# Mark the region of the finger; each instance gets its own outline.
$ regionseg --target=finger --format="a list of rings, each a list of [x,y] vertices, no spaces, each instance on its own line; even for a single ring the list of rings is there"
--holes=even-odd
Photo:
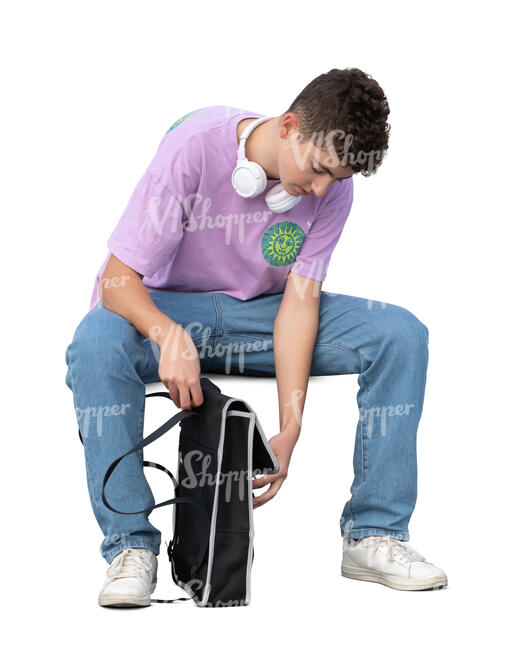
[[[271,489],[269,488],[266,492],[253,498],[253,507],[254,509],[259,507],[263,505],[268,502],[268,501],[274,497],[274,493],[270,496],[269,497],[269,493]]]
[[[281,487],[285,479],[279,479],[274,482],[269,489],[262,494],[257,496],[253,498],[253,507],[255,508],[260,506],[266,503],[273,498],[277,493]]]
[[[180,399],[180,408],[185,410],[189,410],[191,408],[189,388],[185,385],[179,385]]]
[[[195,407],[200,406],[203,402],[204,401],[200,383],[198,380],[190,389],[190,390],[193,400],[193,406]]]
[[[179,399],[179,395],[178,390],[174,384],[170,384],[167,380],[167,382],[163,382],[168,390],[168,391],[173,402],[177,408],[180,408]]]
[[[263,476],[265,477],[255,478],[253,479],[252,486],[253,489],[257,489],[263,487],[268,484],[272,482],[272,480],[277,480],[275,479],[271,479],[267,476]]]

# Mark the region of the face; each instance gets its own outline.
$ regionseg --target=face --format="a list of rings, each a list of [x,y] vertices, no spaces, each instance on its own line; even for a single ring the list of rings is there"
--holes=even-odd
[[[281,183],[289,194],[295,195],[314,194],[318,197],[322,197],[331,185],[353,175],[353,170],[348,166],[342,166],[338,160],[334,150],[322,150],[311,141],[300,143],[299,138],[299,123],[295,113],[286,113],[283,117],[279,128],[280,142],[278,157],[278,161]],[[301,188],[306,191],[302,193]]]

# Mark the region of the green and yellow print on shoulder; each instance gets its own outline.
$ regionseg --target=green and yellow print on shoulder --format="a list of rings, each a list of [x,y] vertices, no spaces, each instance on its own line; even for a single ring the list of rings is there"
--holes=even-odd
[[[196,109],[186,114],[173,123],[166,133],[167,133],[174,129],[190,116],[197,112],[209,107],[203,107],[199,109]]]
[[[266,230],[263,236],[261,248],[264,259],[272,266],[283,267],[293,263],[300,249],[306,234],[299,225],[293,222],[287,221],[282,221],[274,224]]]

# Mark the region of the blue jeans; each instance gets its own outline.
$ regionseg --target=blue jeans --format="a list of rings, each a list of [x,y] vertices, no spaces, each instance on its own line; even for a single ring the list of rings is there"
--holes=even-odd
[[[310,376],[358,373],[357,401],[359,409],[353,462],[354,474],[350,500],[345,504],[340,521],[342,536],[358,538],[371,535],[387,535],[405,541],[409,541],[408,524],[417,499],[416,433],[423,406],[428,358],[428,328],[405,307],[322,291],[320,300],[319,329],[313,353]],[[83,437],[88,487],[94,513],[105,537],[101,545],[101,553],[108,562],[125,547],[145,547],[158,554],[162,536],[145,515],[119,515],[106,508],[101,499],[103,475],[111,462],[137,443],[143,435],[145,404],[145,384],[160,381],[158,373],[159,347],[143,337],[128,320],[104,307],[101,300],[80,322],[66,351],[66,384],[72,391],[77,420]],[[245,301],[220,293],[152,291],[151,296],[157,307],[188,331],[198,350],[202,373],[214,373],[274,377],[275,373],[273,350],[273,325],[283,294],[264,295]],[[154,504],[153,495],[143,472],[141,452],[128,457],[116,468],[116,476],[107,489],[108,500],[122,511],[144,509]]]

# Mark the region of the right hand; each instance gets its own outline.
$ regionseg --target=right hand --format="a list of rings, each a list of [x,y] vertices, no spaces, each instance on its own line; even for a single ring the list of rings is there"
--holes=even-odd
[[[197,349],[189,334],[180,325],[173,325],[160,346],[160,361],[158,371],[159,377],[169,391],[172,400],[178,408],[189,410],[202,404],[204,400],[200,383],[200,363]]]

